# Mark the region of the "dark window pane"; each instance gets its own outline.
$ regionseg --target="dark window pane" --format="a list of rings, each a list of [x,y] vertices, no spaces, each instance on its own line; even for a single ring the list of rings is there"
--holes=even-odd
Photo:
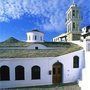
[[[22,66],[17,66],[15,69],[15,80],[24,80],[24,67]]]
[[[37,40],[37,36],[35,34],[35,40]]]
[[[79,57],[77,56],[75,56],[73,62],[73,68],[79,68]]]
[[[35,47],[36,50],[38,50],[38,47]]]
[[[51,69],[49,72],[49,75],[51,75]]]
[[[72,13],[73,15],[74,17],[75,15],[75,11],[74,9]]]
[[[33,66],[31,70],[32,72],[32,79],[40,79],[40,67],[38,66]]]
[[[1,81],[10,80],[10,72],[9,74],[10,70],[9,72],[9,67],[7,66],[2,66],[0,69],[0,79]]]
[[[75,23],[73,21],[73,28],[75,28]]]

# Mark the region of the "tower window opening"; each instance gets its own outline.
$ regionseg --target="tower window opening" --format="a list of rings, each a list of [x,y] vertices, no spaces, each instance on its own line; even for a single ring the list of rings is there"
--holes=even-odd
[[[71,15],[75,16],[75,10],[73,10],[73,14]]]
[[[73,22],[73,27],[75,30],[75,22]]]

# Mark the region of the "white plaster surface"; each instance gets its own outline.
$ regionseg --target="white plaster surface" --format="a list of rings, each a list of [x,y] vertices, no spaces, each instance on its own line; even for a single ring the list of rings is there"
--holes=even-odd
[[[50,76],[48,73],[50,69],[52,72],[52,68],[53,64],[57,62],[58,61],[63,64],[63,83],[68,83],[77,81],[81,79],[82,74],[82,70],[85,66],[84,65],[85,61],[84,63],[84,52],[83,50],[79,50],[79,51],[74,52],[64,55],[56,57],[47,57],[31,58],[7,58],[3,59],[5,58],[0,59],[0,68],[2,65],[6,65],[9,66],[10,70],[10,81],[0,81],[0,88],[7,88],[14,87],[29,86],[44,85],[52,84],[52,73]],[[25,80],[15,80],[15,67],[17,66],[20,65],[24,67],[25,69]],[[41,69],[41,76],[40,80],[31,80],[31,67],[36,66],[34,65],[38,65]],[[75,56],[79,56],[79,62],[80,60],[79,67],[80,68],[73,68],[73,57]]]

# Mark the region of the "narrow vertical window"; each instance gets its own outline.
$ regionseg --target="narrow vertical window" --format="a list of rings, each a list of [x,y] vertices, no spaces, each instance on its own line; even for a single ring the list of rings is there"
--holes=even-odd
[[[73,61],[73,68],[79,68],[79,57],[78,56],[74,56]]]
[[[3,81],[10,80],[10,74],[9,67],[7,66],[2,66],[0,69],[0,81]]]
[[[72,15],[75,16],[75,10],[73,10]]]
[[[32,75],[32,79],[40,79],[40,67],[38,66],[33,66],[31,69],[32,74],[30,75]]]
[[[35,40],[37,40],[37,36],[35,34]]]
[[[24,67],[22,66],[17,66],[15,69],[15,80],[24,80]]]

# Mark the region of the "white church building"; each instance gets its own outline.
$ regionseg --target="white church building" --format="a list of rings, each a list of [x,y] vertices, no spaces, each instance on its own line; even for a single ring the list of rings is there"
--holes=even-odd
[[[0,88],[9,88],[20,87],[35,86],[46,85],[57,84],[68,83],[72,83],[77,82],[82,79],[82,70],[85,66],[85,62],[84,49],[80,46],[76,44],[69,42],[44,42],[44,33],[38,30],[33,30],[29,32],[27,32],[27,41],[25,42],[20,41],[12,37],[5,41],[0,43]],[[71,41],[72,37],[77,39],[80,37],[76,38],[77,34],[80,35],[79,29],[78,28],[78,33],[70,31],[73,29],[69,29],[68,31],[68,36],[71,37],[67,39]],[[73,26],[75,26],[74,28],[76,27],[75,25],[79,23],[73,22]],[[75,6],[77,5],[73,5],[69,7],[74,9],[73,6],[77,7]],[[67,21],[67,24],[72,24],[71,20],[70,22]],[[78,15],[77,17],[79,18]],[[67,27],[69,28],[69,26]]]
[[[29,42],[25,42],[19,41],[14,38],[9,38],[9,39],[5,41],[0,43],[0,88],[8,88],[21,87],[32,86],[45,85],[58,84],[65,83],[69,83],[78,82],[82,77],[82,70],[84,67],[84,52],[83,48],[78,45],[72,43],[64,42],[44,42],[44,39],[39,39],[39,36],[43,38],[44,38],[44,32],[41,36],[41,32],[37,30],[33,30],[32,32],[31,30],[32,35],[28,36],[29,35],[29,31],[27,34],[27,37],[30,37],[29,39],[27,38],[27,41]],[[30,42],[31,39],[34,42]],[[34,41],[38,39],[38,43],[37,41]],[[31,36],[32,37],[34,38],[32,39]],[[39,34],[36,34],[37,33]]]

